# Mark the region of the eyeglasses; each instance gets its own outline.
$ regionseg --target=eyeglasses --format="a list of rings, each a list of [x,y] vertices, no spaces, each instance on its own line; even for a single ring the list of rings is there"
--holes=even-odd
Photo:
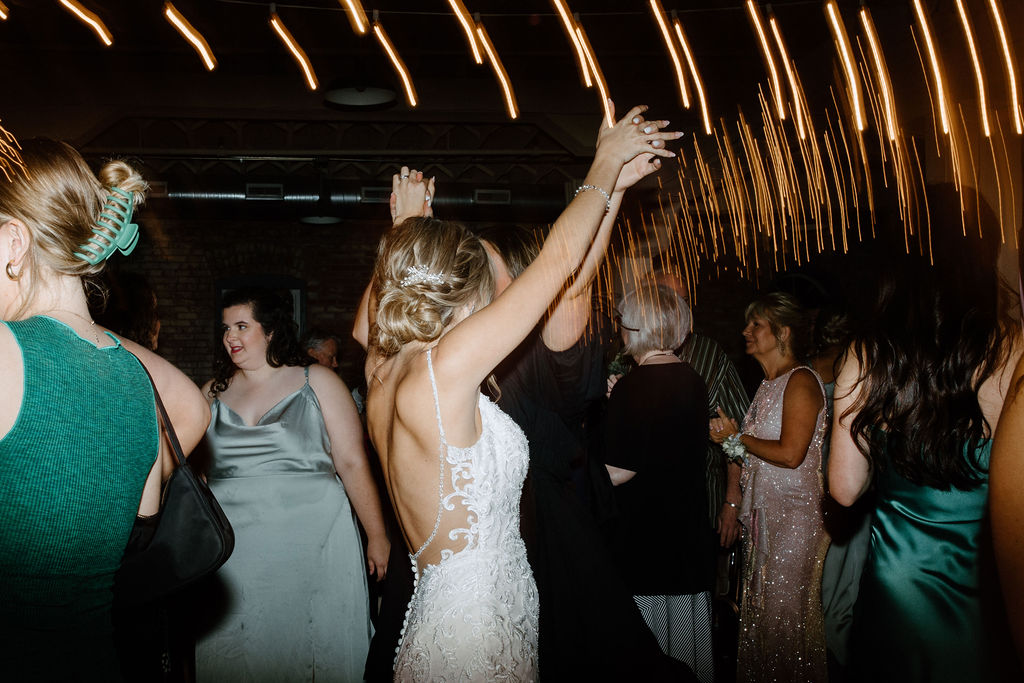
[[[639,332],[641,329],[630,327],[624,324],[622,320],[622,316],[620,312],[616,310],[614,313],[614,321],[616,325],[625,330],[633,332]]]

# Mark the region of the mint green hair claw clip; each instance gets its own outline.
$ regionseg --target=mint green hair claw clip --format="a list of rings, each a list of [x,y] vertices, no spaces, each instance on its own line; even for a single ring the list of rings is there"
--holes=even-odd
[[[108,195],[96,224],[93,229],[94,236],[81,246],[74,255],[92,265],[96,265],[110,257],[116,249],[126,256],[132,253],[138,241],[138,224],[131,223],[134,207],[133,194],[117,187],[110,187],[111,194]]]

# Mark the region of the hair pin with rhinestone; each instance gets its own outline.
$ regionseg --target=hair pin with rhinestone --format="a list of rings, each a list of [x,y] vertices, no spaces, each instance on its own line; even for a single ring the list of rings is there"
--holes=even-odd
[[[408,267],[403,278],[400,282],[401,286],[404,287],[425,283],[436,285],[440,285],[446,283],[442,275],[432,271],[424,265],[414,265]]]

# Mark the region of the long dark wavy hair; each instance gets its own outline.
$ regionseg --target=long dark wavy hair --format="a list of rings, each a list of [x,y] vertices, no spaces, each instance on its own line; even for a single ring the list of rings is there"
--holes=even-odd
[[[1000,230],[990,209],[964,188],[966,237],[962,226],[959,201],[952,187],[943,186],[929,189],[931,216],[931,246],[922,239],[922,255],[912,243],[911,254],[890,253],[878,261],[875,306],[855,330],[851,352],[859,358],[864,389],[854,410],[860,410],[851,425],[852,436],[876,470],[891,466],[897,474],[913,483],[941,490],[977,488],[987,477],[977,449],[993,433],[977,402],[980,385],[1006,362],[1013,330],[1008,324],[996,263]]]
[[[266,356],[267,362],[271,367],[311,365],[315,360],[305,353],[298,341],[296,324],[293,318],[291,297],[285,292],[268,288],[248,287],[227,292],[222,299],[222,310],[238,305],[250,305],[254,319],[259,322],[268,338]],[[224,347],[223,343],[218,343],[214,365],[214,376],[210,391],[210,396],[216,396],[227,388],[229,381],[238,369]]]

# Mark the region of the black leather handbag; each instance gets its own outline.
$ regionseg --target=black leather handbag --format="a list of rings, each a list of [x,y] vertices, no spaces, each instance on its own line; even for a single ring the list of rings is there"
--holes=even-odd
[[[159,511],[154,517],[137,518],[120,567],[116,575],[114,588],[115,600],[122,607],[138,606],[154,601],[189,585],[218,569],[229,558],[234,546],[234,533],[229,522],[205,481],[196,475],[186,460],[155,384],[150,376],[156,403],[164,430],[177,460],[177,466],[164,486]]]

